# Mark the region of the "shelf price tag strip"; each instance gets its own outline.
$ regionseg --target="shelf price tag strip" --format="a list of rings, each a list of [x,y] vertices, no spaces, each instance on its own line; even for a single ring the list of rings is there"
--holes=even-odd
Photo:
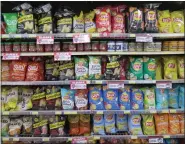
[[[54,44],[54,36],[37,36],[37,44]]]
[[[87,138],[85,137],[80,137],[78,138],[72,138],[72,144],[83,144],[87,143]]]
[[[117,81],[108,81],[107,84],[108,88],[111,89],[117,89],[124,88],[124,82],[119,81],[121,82]]]
[[[74,34],[73,37],[73,42],[74,44],[81,43],[90,43],[90,34],[81,33],[79,34]]]
[[[87,82],[85,81],[71,81],[70,84],[70,88],[73,89],[87,89]]]
[[[1,60],[19,60],[20,58],[20,53],[3,53],[2,56],[3,54],[3,59]]]
[[[70,61],[71,59],[71,52],[55,52],[54,55],[54,61]]]
[[[153,38],[152,35],[148,34],[136,34],[136,42],[153,42]]]
[[[155,136],[153,137],[149,137],[149,143],[153,143],[151,144],[156,143],[163,143],[163,137],[158,136],[160,137]]]
[[[156,81],[156,88],[164,89],[168,88],[166,89],[172,89],[172,82],[170,81]]]

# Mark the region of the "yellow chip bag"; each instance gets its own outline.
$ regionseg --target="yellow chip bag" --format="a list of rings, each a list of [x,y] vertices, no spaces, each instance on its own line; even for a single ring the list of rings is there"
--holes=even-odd
[[[161,80],[163,78],[162,73],[162,67],[161,58],[156,58],[156,80]]]
[[[184,57],[177,57],[177,64],[178,78],[180,79],[184,79],[184,64],[185,66],[184,61]]]
[[[144,135],[155,135],[155,127],[153,117],[153,115],[142,115],[142,119],[143,119],[142,123],[143,131]]]
[[[175,11],[171,13],[172,26],[173,28],[174,33],[184,33],[184,15],[183,11]]]
[[[177,78],[177,64],[176,57],[175,56],[172,56],[168,57],[163,57],[164,67],[164,79],[169,79],[176,80]]]
[[[172,134],[179,134],[180,132],[180,123],[179,119],[178,114],[169,114],[169,133]]]
[[[162,11],[158,11],[159,26],[159,32],[164,33],[173,33],[172,24],[169,10],[166,10]]]
[[[82,11],[81,11],[79,16],[75,15],[73,18],[73,32],[76,33],[83,33],[84,31],[84,16]]]
[[[90,11],[92,12],[85,14],[85,32],[88,33],[94,33],[96,30],[96,25],[94,21],[93,21],[95,16],[95,12],[94,11]]]

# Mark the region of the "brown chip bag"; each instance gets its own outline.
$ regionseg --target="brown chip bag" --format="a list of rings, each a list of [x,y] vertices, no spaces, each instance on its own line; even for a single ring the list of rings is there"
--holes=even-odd
[[[90,134],[90,115],[82,114],[80,116],[80,133],[79,134],[81,135],[86,134]]]
[[[72,135],[79,135],[79,115],[70,115],[68,116],[69,126],[69,134]]]

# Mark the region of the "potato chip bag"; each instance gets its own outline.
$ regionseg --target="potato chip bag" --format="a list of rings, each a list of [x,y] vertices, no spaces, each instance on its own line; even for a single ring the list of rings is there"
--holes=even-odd
[[[184,61],[184,57],[177,57],[177,64],[178,78],[180,79],[184,79],[184,64],[185,66]]]
[[[140,89],[134,88],[131,90],[131,109],[134,110],[143,110],[144,109],[143,102],[143,93]]]
[[[1,121],[1,127],[2,125],[1,130],[1,136],[5,137],[8,136],[8,132],[9,128],[10,120],[8,116],[2,116]]]
[[[4,81],[9,81],[10,79],[10,69],[9,62],[7,61],[2,61],[1,67],[2,65],[1,72],[2,76],[1,74],[1,80]]]
[[[130,80],[143,80],[143,58],[138,58],[130,57],[129,60],[130,61],[129,74]]]
[[[6,87],[2,87],[1,92],[1,97],[2,107],[2,111],[9,111],[10,108],[7,102],[8,102],[7,99],[7,94],[8,90],[7,92],[8,88]]]
[[[156,62],[155,58],[144,57],[143,59],[144,61],[143,65],[144,69],[144,79],[147,80],[155,80],[156,78]]]
[[[168,134],[168,125],[169,127],[168,120],[168,114],[155,114],[154,117],[155,118],[156,132],[157,135],[163,135]]]
[[[169,108],[178,109],[179,104],[178,103],[179,88],[180,87],[174,87],[176,88],[168,89],[168,102]]]
[[[115,114],[105,114],[104,117],[105,125],[105,129],[106,133],[116,133],[115,124]]]
[[[131,135],[143,135],[143,133],[141,127],[141,116],[139,115],[129,115],[128,118],[128,123],[129,131]]]
[[[103,115],[98,114],[94,114],[93,119],[93,128],[94,134],[98,134],[103,135],[105,134],[104,127],[104,120]]]
[[[121,114],[116,114],[116,123],[117,131],[128,131],[128,119],[127,115]]]
[[[161,58],[155,58],[156,60],[156,80],[160,80],[163,79],[163,75],[162,68]]]
[[[184,109],[184,96],[185,98],[184,91],[184,85],[181,85],[179,88],[179,108]]]
[[[171,12],[171,15],[172,25],[174,33],[184,33],[184,12],[182,11],[175,11]]]
[[[92,33],[96,32],[96,23],[94,21],[95,13],[96,12],[92,11],[86,14],[85,15],[85,32],[88,33]]]
[[[6,92],[7,96],[7,101],[6,99],[7,104],[10,109],[15,109],[17,105],[18,101],[18,87],[12,87],[11,89],[11,87],[7,89],[7,94]]]
[[[79,16],[75,15],[73,18],[73,32],[76,33],[83,33],[84,31],[84,18],[83,11],[81,11]]]
[[[164,79],[168,79],[177,80],[177,64],[176,57],[175,56],[171,56],[169,57],[163,57],[164,67]]]
[[[101,58],[98,56],[89,56],[89,79],[92,80],[101,80],[102,79],[101,64]]]
[[[64,88],[61,88],[61,92],[62,102],[62,106],[64,110],[70,110],[74,109],[75,94],[75,90],[68,89]]]
[[[152,86],[152,88],[145,87],[147,88],[142,88],[142,90],[144,94],[144,109],[146,110],[155,109],[156,105],[154,104],[156,103],[155,100],[155,90]]]
[[[90,115],[84,114],[80,114],[80,127],[79,131],[80,129],[79,135],[88,134],[90,134]]]
[[[172,24],[171,18],[170,15],[170,11],[168,10],[164,10],[162,11],[158,11],[158,16],[159,28],[159,32],[164,33],[173,33]]]
[[[22,124],[23,124],[22,119],[18,118],[14,118],[10,120],[9,128],[9,132],[8,132],[10,137],[17,136],[19,136],[21,134]]]
[[[69,135],[79,135],[80,130],[79,127],[79,123],[80,119],[79,115],[68,115],[69,127]]]
[[[156,88],[156,109],[160,110],[163,109],[168,109],[168,90],[166,89],[162,89]]]
[[[178,114],[169,114],[169,133],[172,134],[180,134],[180,123],[179,119]]]
[[[129,87],[126,87],[122,89],[119,89],[118,101],[119,103],[120,110],[130,110],[130,99],[131,91]]]
[[[153,118],[153,115],[142,115],[142,122],[143,134],[146,135],[155,135],[155,126]]]
[[[90,108],[92,110],[104,110],[103,99],[102,91],[101,89],[101,85],[97,85],[95,86],[91,86],[89,87],[89,91],[88,98],[89,96],[88,100],[89,98]]]
[[[88,98],[87,93],[88,95],[88,90],[86,89],[78,89],[77,91],[76,89],[75,96],[75,105],[77,110],[87,110],[88,108]]]
[[[184,134],[185,130],[184,132],[184,114],[178,114],[179,119],[180,123],[180,133],[183,134]]]
[[[106,84],[105,86],[104,84],[103,89],[103,94],[104,106],[106,110],[119,110],[118,99],[118,90],[116,89],[108,89]]]

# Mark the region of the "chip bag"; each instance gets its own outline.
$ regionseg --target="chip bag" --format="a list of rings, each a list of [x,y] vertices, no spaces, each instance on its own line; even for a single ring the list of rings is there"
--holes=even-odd
[[[79,123],[80,119],[79,115],[68,115],[69,127],[69,134],[72,135],[79,135],[80,130],[79,127]]]
[[[95,13],[96,12],[92,11],[86,14],[85,15],[85,32],[88,33],[92,33],[96,32],[96,25],[94,21]]]
[[[143,66],[144,68],[144,79],[147,80],[155,80],[156,78],[156,62],[155,58],[144,57],[143,61],[144,60]]]
[[[6,100],[7,104],[10,109],[15,109],[17,105],[18,101],[18,87],[12,87],[11,89],[11,87],[7,89],[7,94],[6,92],[7,96],[7,99]]]
[[[184,89],[184,85],[181,85],[179,88],[179,107],[182,109],[184,109],[184,96],[185,98]]]
[[[88,90],[86,89],[78,89],[77,91],[76,89],[75,98],[75,105],[77,110],[87,110],[88,108],[88,98],[87,93],[88,95]]]
[[[131,135],[143,135],[143,133],[141,127],[141,116],[139,115],[129,115],[128,118],[128,123],[129,131]]]
[[[168,90],[166,89],[162,89],[156,88],[156,109],[160,110],[163,109],[168,109]]]
[[[178,109],[179,104],[178,103],[179,89],[179,87],[174,87],[176,88],[168,89],[168,102],[169,108]]]
[[[184,114],[178,114],[179,119],[180,123],[180,133],[183,134],[184,134],[185,130],[184,132]]]
[[[142,115],[142,122],[143,134],[146,135],[155,135],[155,127],[153,117],[153,115]]]
[[[134,88],[131,90],[131,109],[134,110],[143,110],[144,109],[143,102],[143,93],[140,89]]]
[[[160,80],[163,79],[163,75],[162,68],[161,58],[155,58],[156,60],[156,80]]]
[[[177,80],[177,64],[176,57],[175,56],[171,56],[169,57],[163,57],[164,67],[164,79],[168,79]]]
[[[171,15],[172,25],[174,33],[184,33],[184,12],[182,11],[175,11],[171,12]]]
[[[74,109],[75,94],[75,90],[67,89],[66,88],[62,88],[61,90],[62,104],[63,110],[70,110]]]
[[[10,62],[6,61],[2,61],[1,66],[2,66],[1,71],[2,76],[1,74],[1,80],[4,81],[9,81],[10,79],[10,65],[9,67]]]
[[[119,103],[120,110],[130,110],[130,101],[131,91],[129,87],[125,87],[124,89],[119,89],[118,101]]]
[[[79,16],[75,15],[73,18],[73,32],[76,33],[83,33],[84,31],[84,20],[83,11],[81,11]]]
[[[144,94],[144,109],[147,110],[155,109],[156,105],[154,104],[156,104],[155,99],[155,90],[152,86],[152,88],[145,87],[147,88],[142,88],[142,90]]]
[[[1,136],[5,137],[8,136],[8,132],[9,128],[10,120],[8,116],[2,116],[1,121]]]
[[[118,99],[118,90],[114,89],[108,89],[106,84],[105,86],[104,84],[103,89],[103,94],[104,106],[106,110],[119,110]]]
[[[184,79],[184,65],[185,67],[184,61],[184,57],[177,57],[177,66],[178,78],[180,79]]]
[[[116,133],[115,124],[115,115],[113,114],[105,114],[104,117],[105,125],[105,129],[106,133]]]
[[[173,135],[174,134],[175,135],[176,134],[180,134],[180,123],[179,119],[178,114],[169,114],[169,133]]]
[[[9,128],[9,132],[8,132],[10,137],[19,136],[21,133],[22,125],[23,123],[21,118],[14,118],[10,120]]]
[[[101,88],[101,85],[96,85],[98,86],[91,86],[89,87],[89,91],[88,98],[89,96],[88,100],[89,98],[90,108],[92,110],[104,110],[103,100],[103,96]]]
[[[158,11],[158,16],[159,28],[159,32],[162,33],[173,33],[172,24],[172,20],[171,19],[169,10],[164,10],[162,11]]]
[[[156,132],[157,135],[163,135],[168,134],[168,125],[169,127],[168,120],[168,114],[155,114],[154,117],[155,118]]]
[[[79,131],[80,129],[79,135],[90,134],[90,115],[84,114],[80,114],[80,127]]]
[[[117,131],[128,131],[128,116],[123,114],[116,114],[116,123]]]
[[[23,116],[22,120],[23,122],[23,132],[21,132],[25,135],[31,135],[32,133],[32,127],[33,125],[32,116]]]
[[[93,117],[93,130],[94,134],[98,134],[103,135],[105,134],[104,127],[104,120],[103,115],[97,114],[96,113]]]
[[[101,58],[98,56],[89,56],[89,79],[92,80],[101,80],[102,79],[101,66]]]

